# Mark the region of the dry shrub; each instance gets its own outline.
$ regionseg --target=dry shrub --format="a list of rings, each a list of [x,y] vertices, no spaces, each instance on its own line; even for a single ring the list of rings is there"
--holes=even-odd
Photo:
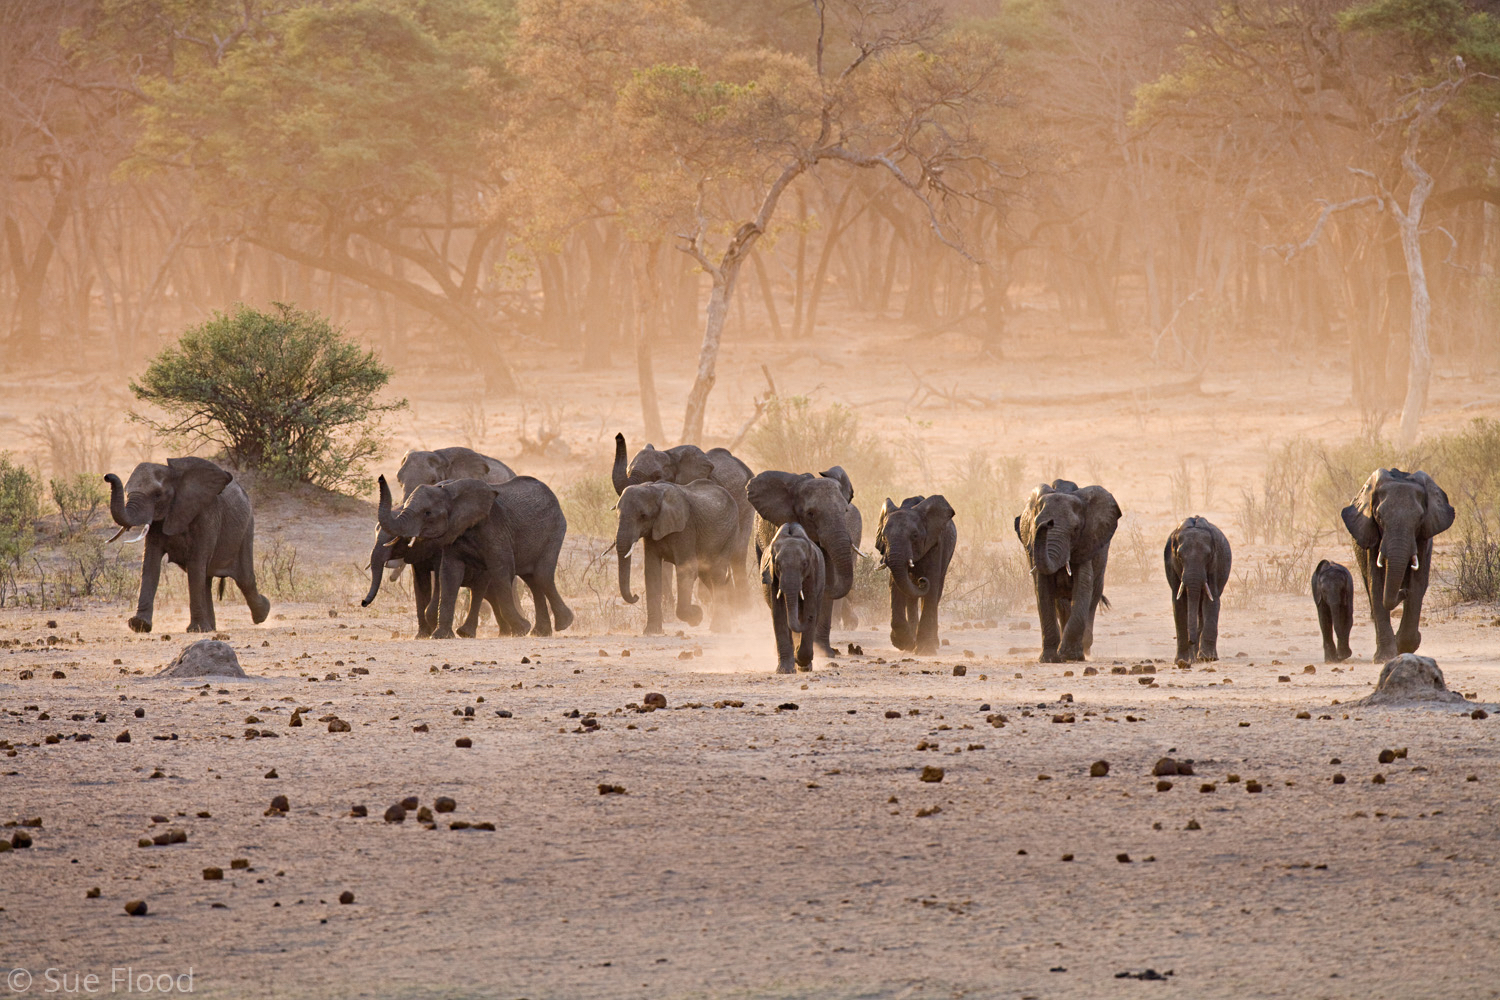
[[[950,621],[957,619],[989,619],[1011,614],[1019,607],[1023,608],[1033,597],[1031,574],[1025,556],[1018,543],[993,542],[985,544],[960,545],[952,562],[943,600],[944,617]]]
[[[975,450],[955,467],[953,478],[942,492],[956,512],[955,519],[964,542],[1001,542],[1014,539],[1014,519],[1024,505],[1029,491],[1023,458],[1013,456],[990,457],[986,452]]]
[[[584,477],[562,488],[559,492],[560,505],[566,518],[569,537],[580,536],[592,539],[607,539],[613,541],[618,523],[615,505],[618,499],[609,476],[603,474]]]
[[[40,415],[36,421],[30,436],[46,451],[52,476],[65,480],[85,473],[97,478],[110,468],[112,449],[110,422],[107,415],[75,408]]]

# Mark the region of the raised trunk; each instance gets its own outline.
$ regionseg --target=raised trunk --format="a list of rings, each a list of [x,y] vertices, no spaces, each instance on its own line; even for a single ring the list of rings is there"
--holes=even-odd
[[[1400,602],[1402,596],[1403,584],[1413,553],[1413,545],[1407,542],[1404,537],[1386,533],[1378,552],[1383,556],[1385,576],[1382,597],[1383,605],[1387,611],[1393,610]]]
[[[380,497],[378,512],[378,522],[381,528],[391,536],[412,537],[417,535],[417,525],[404,523],[400,514],[391,512],[392,502],[391,493],[385,478],[381,475],[379,482]]]
[[[631,551],[639,537],[623,529],[617,532],[616,548],[618,567],[618,585],[621,598],[628,603],[635,604],[639,598],[631,592]]]
[[[361,603],[361,607],[368,607],[374,600],[378,594],[380,588],[382,574],[387,560],[390,547],[387,543],[392,539],[383,531],[377,534],[377,539],[370,557],[371,585],[365,597]]]
[[[110,504],[109,508],[111,516],[115,523],[123,528],[132,526],[125,518],[125,510],[124,489],[119,477],[111,473],[104,476],[110,487]]]
[[[615,440],[615,452],[611,475],[612,483],[617,494],[621,494],[629,483],[626,475],[627,461],[627,454],[625,438],[622,433],[617,433]]]

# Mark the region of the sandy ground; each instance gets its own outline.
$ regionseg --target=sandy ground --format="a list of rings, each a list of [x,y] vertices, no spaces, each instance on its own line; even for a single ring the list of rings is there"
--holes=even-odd
[[[1323,665],[1310,599],[1286,594],[1225,607],[1218,664],[1175,669],[1165,583],[1111,583],[1091,664],[1038,665],[1034,612],[1022,603],[988,627],[946,617],[943,656],[911,661],[892,650],[874,608],[858,631],[834,636],[864,648],[799,677],[772,676],[764,608],[750,612],[731,636],[695,629],[659,640],[589,628],[554,638],[412,641],[412,615],[396,592],[361,610],[362,587],[321,603],[279,603],[261,627],[231,600],[218,620],[253,679],[200,684],[149,677],[186,643],[181,602],[159,603],[153,636],[126,630],[130,604],[0,611],[0,741],[1,821],[42,820],[29,849],[0,854],[0,964],[17,996],[90,993],[74,976],[98,975],[93,995],[125,993],[123,973],[192,975],[192,993],[216,997],[1451,997],[1500,996],[1500,721],[1447,710],[1349,710],[1375,681],[1370,627],[1361,612],[1349,665]],[[1108,484],[1158,548],[1172,522],[1164,495],[1178,453],[1213,461],[1221,500],[1205,512],[1227,527],[1237,484],[1257,475],[1268,445],[1300,433],[1346,439],[1357,426],[1337,359],[1245,358],[1205,381],[1206,395],[1144,404],[920,410],[916,427],[938,465],[980,446],[1015,455],[1058,444],[1055,470]],[[615,427],[639,439],[629,374],[585,375],[526,364],[536,395],[580,400],[564,421],[574,456],[521,469],[553,478],[604,471]],[[1425,619],[1423,653],[1437,658],[1454,689],[1500,702],[1500,622],[1493,609],[1434,605]],[[868,427],[904,428],[902,368],[855,380],[856,360],[833,341],[774,370],[783,392],[817,392],[858,405]],[[362,564],[371,537],[367,508],[260,514],[262,537],[281,531],[315,564]],[[1069,378],[1038,339],[1004,362],[960,360],[948,381],[981,393],[1067,391]],[[754,349],[731,346],[714,413],[718,434],[733,434],[760,385]],[[1449,371],[1437,380],[1434,428],[1494,411],[1491,384]],[[1115,362],[1089,342],[1067,363],[1087,387],[1147,385],[1176,375]],[[452,444],[462,394],[426,397],[395,443]],[[380,817],[406,795],[457,800],[433,829]],[[62,391],[60,381],[3,396],[12,428]],[[1151,765],[1164,755],[1193,760],[1195,773],[1158,792]],[[140,849],[138,838],[183,829],[187,843]],[[650,691],[665,695],[666,710],[635,711]],[[290,812],[266,816],[273,795],[287,796]],[[145,899],[149,916],[127,917],[125,902]],[[1165,980],[1121,979],[1152,968]]]

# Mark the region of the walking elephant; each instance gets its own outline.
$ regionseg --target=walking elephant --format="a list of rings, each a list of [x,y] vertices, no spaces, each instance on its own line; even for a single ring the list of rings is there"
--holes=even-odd
[[[684,486],[700,479],[710,480],[727,491],[736,503],[738,533],[734,541],[734,581],[742,596],[749,592],[745,562],[753,529],[754,511],[746,497],[746,488],[752,474],[748,466],[727,449],[715,448],[705,451],[694,445],[681,445],[660,451],[649,443],[626,463],[627,448],[624,435],[617,432],[611,478],[617,496],[628,486],[656,482],[669,482]]]
[[[779,471],[767,471],[752,477],[746,489],[747,498],[758,514],[755,533],[755,552],[757,564],[761,564],[778,527],[791,522],[797,523],[823,554],[826,566],[826,586],[820,602],[814,634],[815,647],[829,659],[836,656],[830,642],[833,601],[846,596],[852,584],[854,551],[846,518],[848,503],[839,484],[832,479]]]
[[[1166,577],[1171,590],[1177,643],[1175,662],[1179,666],[1187,666],[1196,661],[1216,661],[1218,625],[1222,594],[1231,574],[1232,552],[1227,538],[1219,528],[1203,517],[1187,517],[1170,535],[1163,552]]]
[[[862,542],[863,524],[861,511],[852,503],[855,493],[851,478],[841,466],[834,466],[818,474],[822,477],[832,479],[839,483],[842,492],[848,504],[845,515],[846,524],[856,556],[860,556],[860,546]],[[850,594],[834,602],[833,618],[842,628],[852,630],[858,627],[860,619],[854,605],[853,590]]]
[[[1423,599],[1429,583],[1433,538],[1451,526],[1456,514],[1445,493],[1426,472],[1383,468],[1374,470],[1353,502],[1342,510],[1342,518],[1355,544],[1355,553],[1368,596],[1376,635],[1375,662],[1385,662],[1402,653],[1414,653],[1422,641],[1419,626]],[[1390,613],[1400,604],[1403,609],[1399,631],[1392,632]]]
[[[939,650],[938,609],[944,588],[946,574],[956,547],[957,529],[953,521],[955,512],[942,495],[909,497],[898,507],[889,497],[885,500],[876,536],[876,548],[881,554],[881,565],[890,571],[891,615],[891,641],[896,648],[924,655],[934,654]]]
[[[1311,591],[1318,616],[1326,663],[1339,663],[1353,656],[1349,643],[1353,617],[1354,586],[1351,572],[1340,563],[1322,559],[1316,566],[1311,579]]]
[[[809,671],[813,660],[813,644],[826,584],[826,567],[822,551],[799,524],[790,521],[777,529],[761,556],[760,565],[764,596],[771,611],[778,658],[777,673],[792,673],[796,670]],[[799,636],[794,659],[792,633]]]
[[[490,601],[503,630],[516,634],[549,635],[568,627],[575,618],[556,588],[555,571],[567,524],[555,494],[545,483],[525,475],[497,485],[470,478],[417,487],[397,511],[390,508],[388,487],[382,491],[379,526],[392,536],[433,540],[441,549],[438,577],[438,614],[434,638],[453,638],[452,625],[457,593],[469,571],[479,571],[478,586]],[[519,575],[533,594],[537,621],[534,627],[518,612],[512,580]]]
[[[631,556],[636,543],[644,537],[644,570],[647,618],[644,635],[662,635],[662,562],[670,563],[676,569],[676,614],[679,619],[694,627],[702,621],[702,609],[692,603],[694,579],[700,580],[713,594],[715,631],[725,626],[726,601],[739,530],[738,511],[734,498],[723,488],[704,478],[683,486],[663,481],[626,486],[617,503],[619,515],[616,546],[620,597],[633,605],[639,598],[630,590]]]
[[[270,603],[257,589],[254,562],[254,520],[249,498],[232,474],[207,460],[193,457],[170,458],[165,465],[146,462],[137,465],[125,485],[112,473],[104,476],[111,488],[110,514],[120,528],[111,541],[133,528],[146,527],[138,607],[127,623],[134,632],[146,633],[152,630],[154,601],[163,557],[187,572],[190,609],[189,632],[213,632],[217,627],[210,580],[224,578],[233,579],[247,602],[254,624],[262,623],[269,613]]]
[[[1015,519],[1015,528],[1031,566],[1043,640],[1040,662],[1081,661],[1091,651],[1094,619],[1099,603],[1109,606],[1103,592],[1110,543],[1122,514],[1112,495],[1101,486],[1078,487],[1074,482],[1059,480],[1038,486],[1032,493],[1022,514]]]

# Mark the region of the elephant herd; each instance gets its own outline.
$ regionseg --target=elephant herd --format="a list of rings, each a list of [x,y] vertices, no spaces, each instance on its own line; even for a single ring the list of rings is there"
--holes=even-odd
[[[663,602],[674,600],[676,618],[694,627],[704,619],[695,588],[712,603],[711,628],[722,631],[751,594],[748,566],[755,566],[772,622],[779,674],[810,669],[815,652],[832,659],[831,630],[836,617],[845,628],[859,622],[850,598],[864,528],[849,475],[837,465],[819,474],[753,470],[726,449],[645,447],[628,461],[624,435],[616,435],[612,476],[619,522],[615,544],[620,596],[634,605],[630,568],[638,544],[642,551],[647,635],[663,633]],[[568,524],[556,495],[546,484],[467,447],[408,452],[396,477],[403,496],[398,506],[383,475],[379,480],[378,528],[370,559],[371,584],[362,605],[375,601],[384,575],[412,569],[418,637],[475,636],[482,603],[489,602],[502,635],[552,635],[575,620],[557,587],[556,572]],[[125,484],[110,473],[110,513],[123,534],[145,542],[138,607],[128,624],[136,632],[149,632],[162,559],[183,567],[189,577],[190,633],[216,629],[211,580],[235,580],[257,624],[267,617],[271,604],[257,589],[253,553],[254,523],[249,498],[230,473],[205,459],[186,457],[138,465]],[[1109,547],[1123,512],[1107,489],[1058,480],[1034,489],[1014,525],[1031,569],[1042,636],[1041,662],[1082,661],[1091,651],[1097,607],[1109,604],[1104,592]],[[1452,525],[1455,514],[1444,491],[1425,473],[1378,468],[1342,513],[1370,603],[1378,663],[1419,648],[1421,605],[1430,579],[1433,538]],[[878,565],[889,573],[892,644],[900,650],[928,656],[939,649],[938,608],[958,539],[955,512],[943,495],[884,500],[876,530]],[[1179,665],[1216,660],[1220,601],[1231,574],[1231,545],[1220,528],[1197,516],[1185,519],[1166,540],[1162,562],[1171,591]],[[1351,571],[1326,559],[1314,569],[1311,586],[1328,662],[1349,659],[1354,590]],[[522,613],[513,584],[520,579],[533,597],[534,623]],[[458,590],[471,592],[466,620],[454,629]],[[1391,612],[1402,606],[1400,629],[1392,631]]]

